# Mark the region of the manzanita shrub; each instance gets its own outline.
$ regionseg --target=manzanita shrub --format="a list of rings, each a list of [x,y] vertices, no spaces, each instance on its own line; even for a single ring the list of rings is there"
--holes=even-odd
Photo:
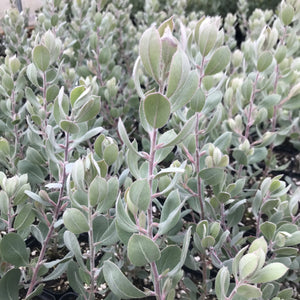
[[[243,300],[248,299],[296,299],[299,288],[300,201],[299,174],[300,124],[300,35],[300,1],[290,0],[281,3],[276,13],[256,9],[248,20],[243,10],[248,3],[239,0],[239,12],[224,19],[193,13],[185,16],[186,0],[178,8],[169,4],[170,12],[159,12],[157,1],[146,1],[144,9],[132,17],[129,1],[46,1],[36,20],[36,26],[31,33],[26,30],[26,15],[15,10],[8,11],[2,22],[6,50],[0,66],[0,187],[0,299],[32,299],[44,293],[48,282],[58,282],[71,287],[78,299],[185,299]],[[243,42],[235,40],[237,20],[246,37]],[[278,148],[291,156],[278,156]]]

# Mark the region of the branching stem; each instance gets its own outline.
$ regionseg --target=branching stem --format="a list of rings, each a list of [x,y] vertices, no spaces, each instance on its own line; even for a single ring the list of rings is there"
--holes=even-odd
[[[89,248],[90,254],[89,252],[90,266],[90,283],[89,300],[93,300],[94,298],[95,279],[95,250],[93,232],[93,207],[92,207],[89,202],[88,207],[88,215],[89,229],[88,233],[89,239]]]
[[[66,170],[66,165],[68,162],[69,140],[69,133],[65,132],[66,139],[65,142],[64,161],[62,169],[61,182],[61,188],[60,188],[58,200],[54,209],[52,222],[51,223],[46,237],[42,245],[42,247],[39,255],[38,260],[34,268],[33,269],[33,273],[29,287],[27,291],[26,297],[28,297],[32,292],[35,286],[37,285],[38,281],[38,273],[43,263],[47,248],[48,245],[53,235],[54,230],[54,226],[61,212],[61,208],[63,201],[64,188],[66,181],[67,177]]]

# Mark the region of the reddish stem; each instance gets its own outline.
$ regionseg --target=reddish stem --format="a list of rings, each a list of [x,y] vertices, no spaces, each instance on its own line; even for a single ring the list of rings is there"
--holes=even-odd
[[[64,160],[62,172],[62,180],[61,178],[62,183],[59,194],[58,200],[55,207],[51,224],[50,224],[48,232],[46,237],[42,245],[41,251],[39,255],[38,260],[34,268],[33,269],[33,274],[31,280],[30,285],[27,291],[26,297],[28,297],[32,292],[35,286],[37,285],[38,281],[38,273],[43,263],[47,248],[48,245],[53,235],[54,227],[59,215],[61,212],[61,208],[63,200],[64,187],[66,182],[67,177],[66,170],[66,165],[68,161],[69,138],[69,133],[65,132],[66,140],[66,144],[64,154]]]

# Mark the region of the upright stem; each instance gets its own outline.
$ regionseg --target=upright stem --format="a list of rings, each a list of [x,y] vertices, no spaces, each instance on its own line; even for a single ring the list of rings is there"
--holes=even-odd
[[[7,215],[7,232],[13,232],[14,230],[14,228],[12,224],[13,224],[13,217],[12,213],[13,207],[12,200],[10,197],[9,202],[9,203]]]
[[[61,208],[63,200],[64,187],[66,182],[67,177],[66,170],[66,165],[68,161],[69,143],[69,133],[65,132],[66,139],[65,143],[64,154],[64,160],[61,178],[61,188],[60,188],[58,200],[55,207],[51,224],[50,224],[48,232],[46,237],[42,245],[41,251],[39,255],[38,260],[34,268],[33,269],[33,274],[31,280],[30,285],[27,291],[26,297],[28,297],[32,292],[34,288],[38,282],[37,277],[38,277],[38,273],[43,263],[43,262],[47,248],[48,245],[52,237],[54,229],[54,226],[56,222],[61,211]]]
[[[276,128],[277,116],[278,105],[275,105],[274,107],[274,111],[272,119],[272,132],[275,132]],[[276,75],[275,79],[273,92],[276,93],[277,89],[278,82],[279,78],[279,66],[277,63],[276,66],[275,71]],[[271,150],[273,149],[274,145],[272,142],[271,146]]]
[[[253,123],[252,116],[252,114],[254,102],[256,91],[257,84],[259,76],[259,72],[257,72],[255,80],[253,83],[251,96],[250,98],[250,102],[247,117],[247,122],[244,137],[243,135],[243,139],[244,141],[248,139],[250,133],[250,129]],[[243,167],[243,166],[241,163],[237,172],[237,178],[240,178]]]
[[[196,147],[196,165],[197,183],[197,193],[200,205],[201,211],[201,219],[204,220],[205,216],[203,200],[202,198],[201,179],[199,175],[198,175],[200,171],[200,154],[199,135],[199,127],[200,113],[196,113],[196,124],[195,129]]]
[[[15,95],[15,91],[13,90],[11,95],[12,109],[12,119],[14,119],[16,112],[16,108]],[[19,143],[18,138],[18,128],[17,124],[14,125],[15,141],[15,151],[14,156],[16,155],[17,149]]]
[[[200,171],[200,154],[199,133],[199,129],[200,113],[198,112],[197,111],[196,116],[195,134],[196,142],[196,164],[197,188],[197,195],[199,200],[201,212],[201,219],[203,220],[205,219],[205,215],[204,206],[202,195],[201,180],[200,176],[198,175]],[[200,255],[202,263],[201,262],[202,270],[202,282],[203,294],[201,295],[201,299],[206,299],[207,291],[207,258],[205,253],[204,253]]]
[[[254,102],[256,92],[256,88],[259,76],[259,72],[258,71],[255,80],[253,84],[252,95],[251,93],[249,108],[247,118],[247,123],[244,138],[244,140],[248,139],[250,132],[250,127],[252,126],[253,122],[252,118],[252,114]]]
[[[47,101],[46,97],[47,87],[46,72],[43,72],[43,107],[45,115],[44,126],[45,127],[41,130],[44,132],[45,135],[46,126],[47,128]]]
[[[203,200],[202,198],[201,179],[199,175],[198,175],[200,171],[200,154],[199,135],[199,128],[200,114],[198,111],[196,114],[195,137],[196,141],[196,165],[197,187],[197,193],[200,205],[201,213],[201,218],[203,221],[205,217]],[[202,80],[204,75],[204,71],[205,57],[202,57],[201,65],[198,67],[199,71],[200,78],[198,86],[201,88]]]
[[[150,148],[149,167],[148,174],[149,180],[148,178],[149,183],[151,196],[153,196],[152,195],[153,177],[153,173],[155,161],[154,161],[156,149],[157,129],[154,129],[150,134],[150,144],[151,142]],[[148,216],[148,225],[147,229],[148,231],[148,235],[151,239],[153,237],[152,226],[152,221],[153,223],[152,216],[152,197],[151,197],[150,204],[149,203],[147,218]]]
[[[152,192],[153,182],[153,174],[155,163],[156,142],[157,138],[157,129],[153,129],[153,130],[150,134],[150,150],[149,163],[148,180],[150,188],[151,199],[150,202],[147,213],[147,229],[148,237],[152,239],[153,239],[153,230],[152,201],[152,196],[153,190]],[[155,293],[158,300],[163,300],[164,298],[161,294],[160,282],[157,267],[155,262],[153,262],[149,265],[151,265],[151,272],[153,276],[153,281]]]
[[[203,292],[201,296],[201,299],[204,300],[206,299],[207,293],[207,257],[205,253],[200,255],[202,262],[202,286]]]
[[[96,52],[95,56],[96,60],[96,75],[98,80],[100,84],[100,86],[103,86],[104,84],[102,77],[101,68],[101,66],[99,62],[100,50],[99,43],[97,43],[96,48]],[[100,37],[101,39],[100,35],[100,31],[98,27],[97,30],[97,36],[99,41],[101,40]]]
[[[258,238],[260,234],[261,230],[260,229],[260,225],[262,214],[262,212],[260,208],[258,215],[256,225],[256,238]],[[270,195],[269,191],[264,198],[263,198],[261,206],[261,208],[266,201],[267,201],[270,196]]]
[[[93,207],[92,207],[89,202],[88,207],[88,215],[89,229],[88,233],[89,237],[89,248],[90,254],[89,252],[90,266],[90,283],[89,300],[93,300],[94,298],[95,278],[95,248],[93,234]]]
[[[274,133],[275,133],[276,129],[277,117],[277,112],[279,107],[279,103],[278,105],[275,105],[274,108],[272,120],[272,127],[271,132]],[[277,63],[276,66],[275,71],[276,75],[274,83],[274,87],[273,92],[276,93],[277,89],[278,82],[279,78],[279,66]],[[274,146],[274,142],[272,142],[270,146],[270,152],[269,150],[267,159],[271,160],[273,150]],[[269,171],[269,164],[266,164],[266,166],[263,174],[265,175],[266,177]]]

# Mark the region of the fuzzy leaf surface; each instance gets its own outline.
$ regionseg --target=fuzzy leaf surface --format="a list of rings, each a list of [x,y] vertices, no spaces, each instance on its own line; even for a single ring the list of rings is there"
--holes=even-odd
[[[135,287],[126,277],[121,271],[118,266],[113,263],[109,261],[105,261],[103,267],[103,272],[105,280],[114,294],[122,299],[140,299],[146,297],[146,294],[140,290]]]
[[[150,238],[143,235],[135,234],[133,234],[130,238],[128,244],[128,257],[131,262],[136,266],[143,266],[154,261],[158,260],[161,256],[161,254],[158,245],[150,239]]]

